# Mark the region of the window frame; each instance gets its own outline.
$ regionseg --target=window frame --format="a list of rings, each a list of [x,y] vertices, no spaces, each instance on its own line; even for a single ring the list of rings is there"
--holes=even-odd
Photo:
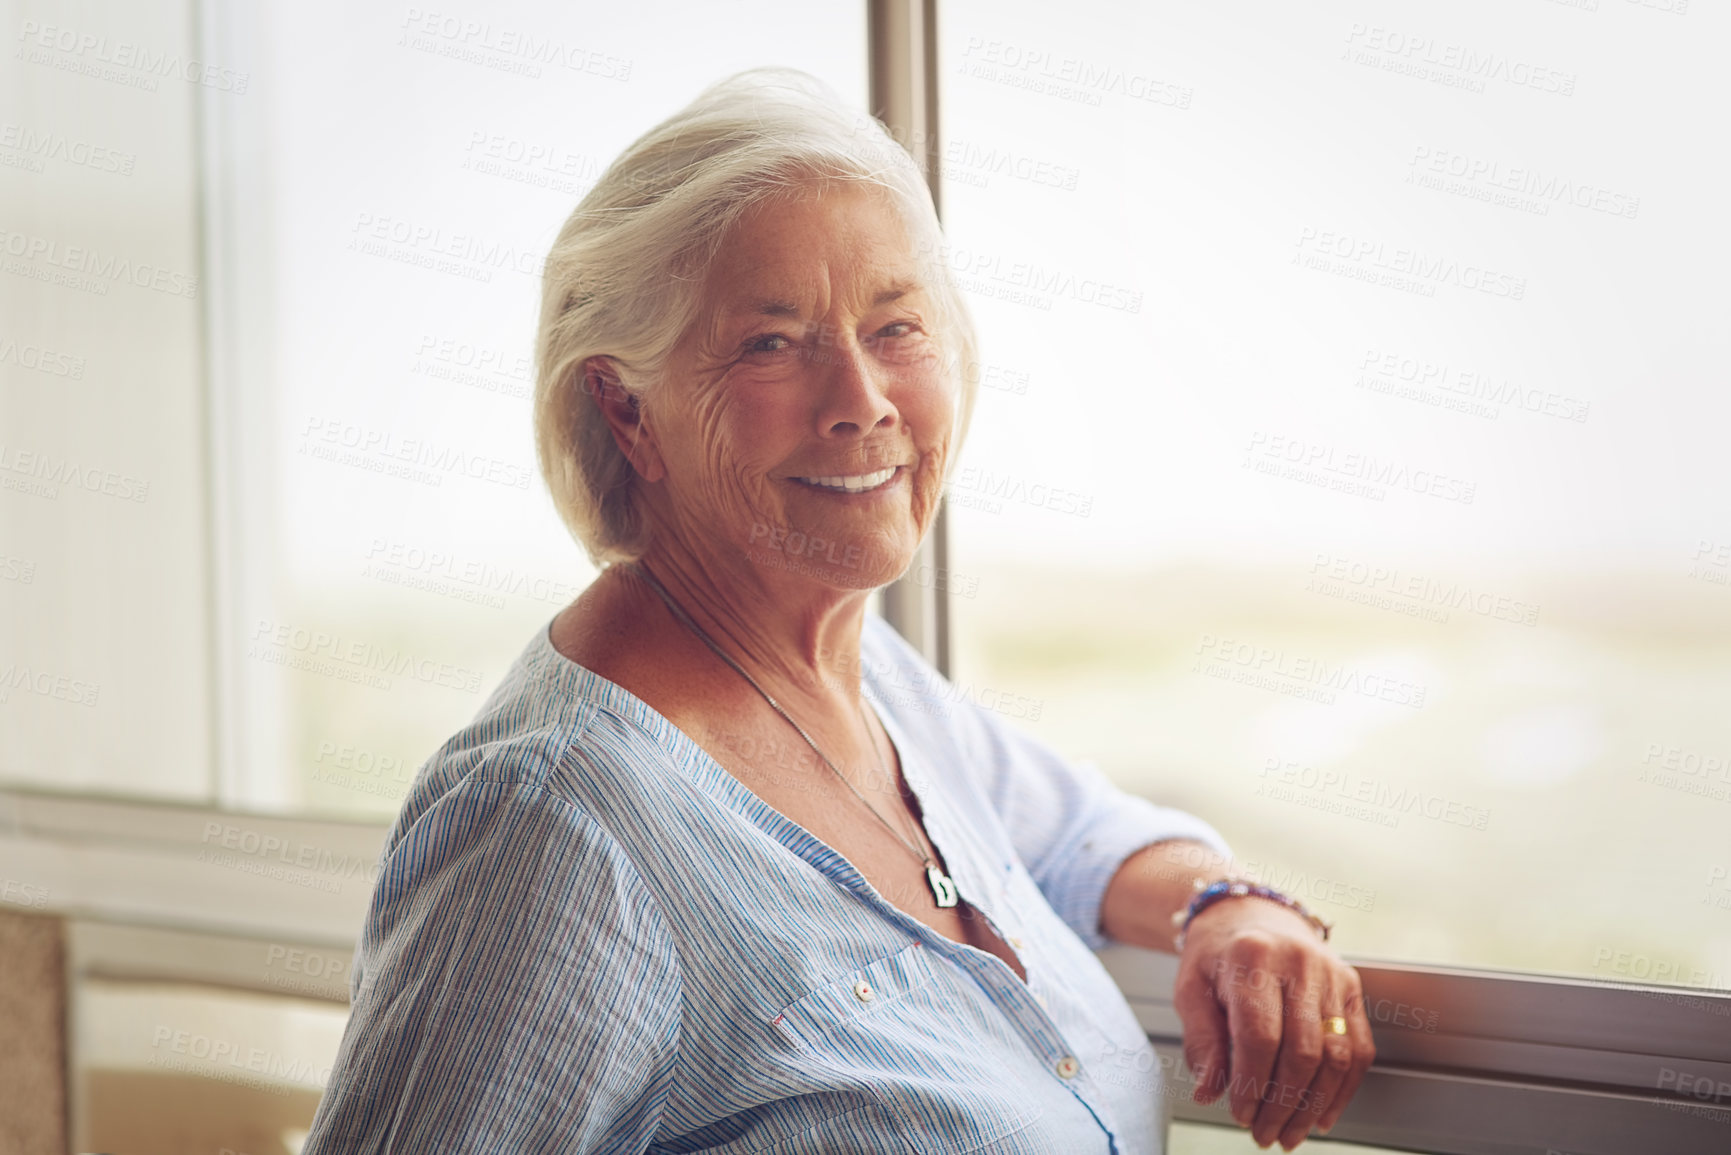
[[[1376,1146],[1453,1155],[1504,1155],[1517,1151],[1602,1155],[1657,1151],[1673,1155],[1705,1155],[1724,1151],[1731,1134],[1731,1101],[1703,1102],[1680,1091],[1665,1093],[1665,1084],[1731,1086],[1731,993],[1348,958],[1361,977],[1377,1051],[1376,1061],[1330,1139]],[[1223,1100],[1204,1108],[1191,1101],[1182,1058],[1182,1029],[1171,998],[1177,958],[1115,944],[1097,952],[1154,1044],[1167,1080],[1164,1113],[1170,1119],[1233,1126]],[[1401,1007],[1418,1010],[1435,1031],[1409,1026]]]

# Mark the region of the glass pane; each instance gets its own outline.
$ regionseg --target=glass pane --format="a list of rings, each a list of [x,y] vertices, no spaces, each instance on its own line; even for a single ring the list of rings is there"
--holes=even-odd
[[[469,719],[526,643],[593,575],[547,501],[533,458],[529,404],[541,258],[576,203],[622,147],[716,80],[749,66],[795,64],[865,101],[865,24],[859,6],[769,2],[680,9],[672,38],[666,13],[640,7],[526,3],[488,8],[485,21],[399,8],[362,9],[332,1],[263,8],[232,29],[256,62],[258,100],[232,142],[242,182],[269,194],[236,202],[233,242],[245,255],[239,265],[268,272],[249,287],[247,348],[231,386],[243,397],[269,397],[237,437],[257,437],[264,466],[253,478],[249,515],[269,523],[242,558],[249,604],[236,643],[247,692],[239,801],[332,811],[393,813],[423,758]]]
[[[1138,6],[1083,0],[1056,22],[1043,5],[955,0],[941,7],[944,202],[952,266],[969,290],[982,331],[981,408],[951,491],[955,565],[975,579],[954,597],[959,678],[1018,705],[1021,721],[1073,757],[1095,760],[1122,785],[1213,820],[1253,871],[1339,923],[1338,944],[1358,955],[1722,986],[1731,974],[1731,722],[1731,489],[1721,476],[1731,399],[1720,385],[1728,349],[1723,152],[1698,144],[1731,92],[1714,55],[1726,14],[1697,6],[1433,4],[1382,13],[1343,3]]]
[[[58,789],[86,789],[196,799],[210,791],[206,522],[201,321],[204,304],[198,231],[196,106],[206,77],[178,66],[196,57],[188,0],[73,8],[62,5],[8,5],[10,46],[0,64],[0,503],[0,779]]]

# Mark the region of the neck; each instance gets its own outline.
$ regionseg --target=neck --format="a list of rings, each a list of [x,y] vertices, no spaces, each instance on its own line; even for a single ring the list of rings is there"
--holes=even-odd
[[[859,693],[859,642],[869,590],[837,588],[800,574],[750,566],[742,574],[737,566],[720,565],[669,540],[658,539],[640,561],[698,627],[776,699],[842,699],[851,707],[857,705]],[[626,566],[625,580],[642,586],[642,595],[658,606],[664,605],[658,593]],[[674,615],[677,630],[688,628]]]

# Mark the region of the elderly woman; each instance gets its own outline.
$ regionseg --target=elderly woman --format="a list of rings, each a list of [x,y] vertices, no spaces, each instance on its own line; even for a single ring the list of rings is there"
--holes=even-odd
[[[1112,940],[1181,954],[1177,996],[1199,1099],[1223,1095],[1260,1144],[1291,1147],[1338,1117],[1373,1054],[1356,976],[1324,943],[1326,927],[1277,892],[1232,881],[1225,845],[1205,822],[1125,794],[962,697],[867,606],[873,590],[899,577],[930,528],[971,407],[972,326],[939,255],[939,224],[917,167],[878,127],[801,73],[754,72],[720,83],[617,159],[565,225],[546,263],[535,415],[540,462],[559,510],[603,572],[533,640],[474,721],[427,762],[392,831],[353,972],[353,1015],[305,1151],[1155,1153],[1161,1076],[1142,1029],[1092,951]]]

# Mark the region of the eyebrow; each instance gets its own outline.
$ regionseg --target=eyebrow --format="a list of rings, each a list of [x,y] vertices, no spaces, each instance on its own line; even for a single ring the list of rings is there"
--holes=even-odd
[[[797,304],[781,299],[762,299],[749,304],[742,312],[750,315],[797,319],[802,313]],[[873,298],[872,307],[878,307],[896,301],[917,290],[919,286],[912,282],[898,281],[881,291]]]

